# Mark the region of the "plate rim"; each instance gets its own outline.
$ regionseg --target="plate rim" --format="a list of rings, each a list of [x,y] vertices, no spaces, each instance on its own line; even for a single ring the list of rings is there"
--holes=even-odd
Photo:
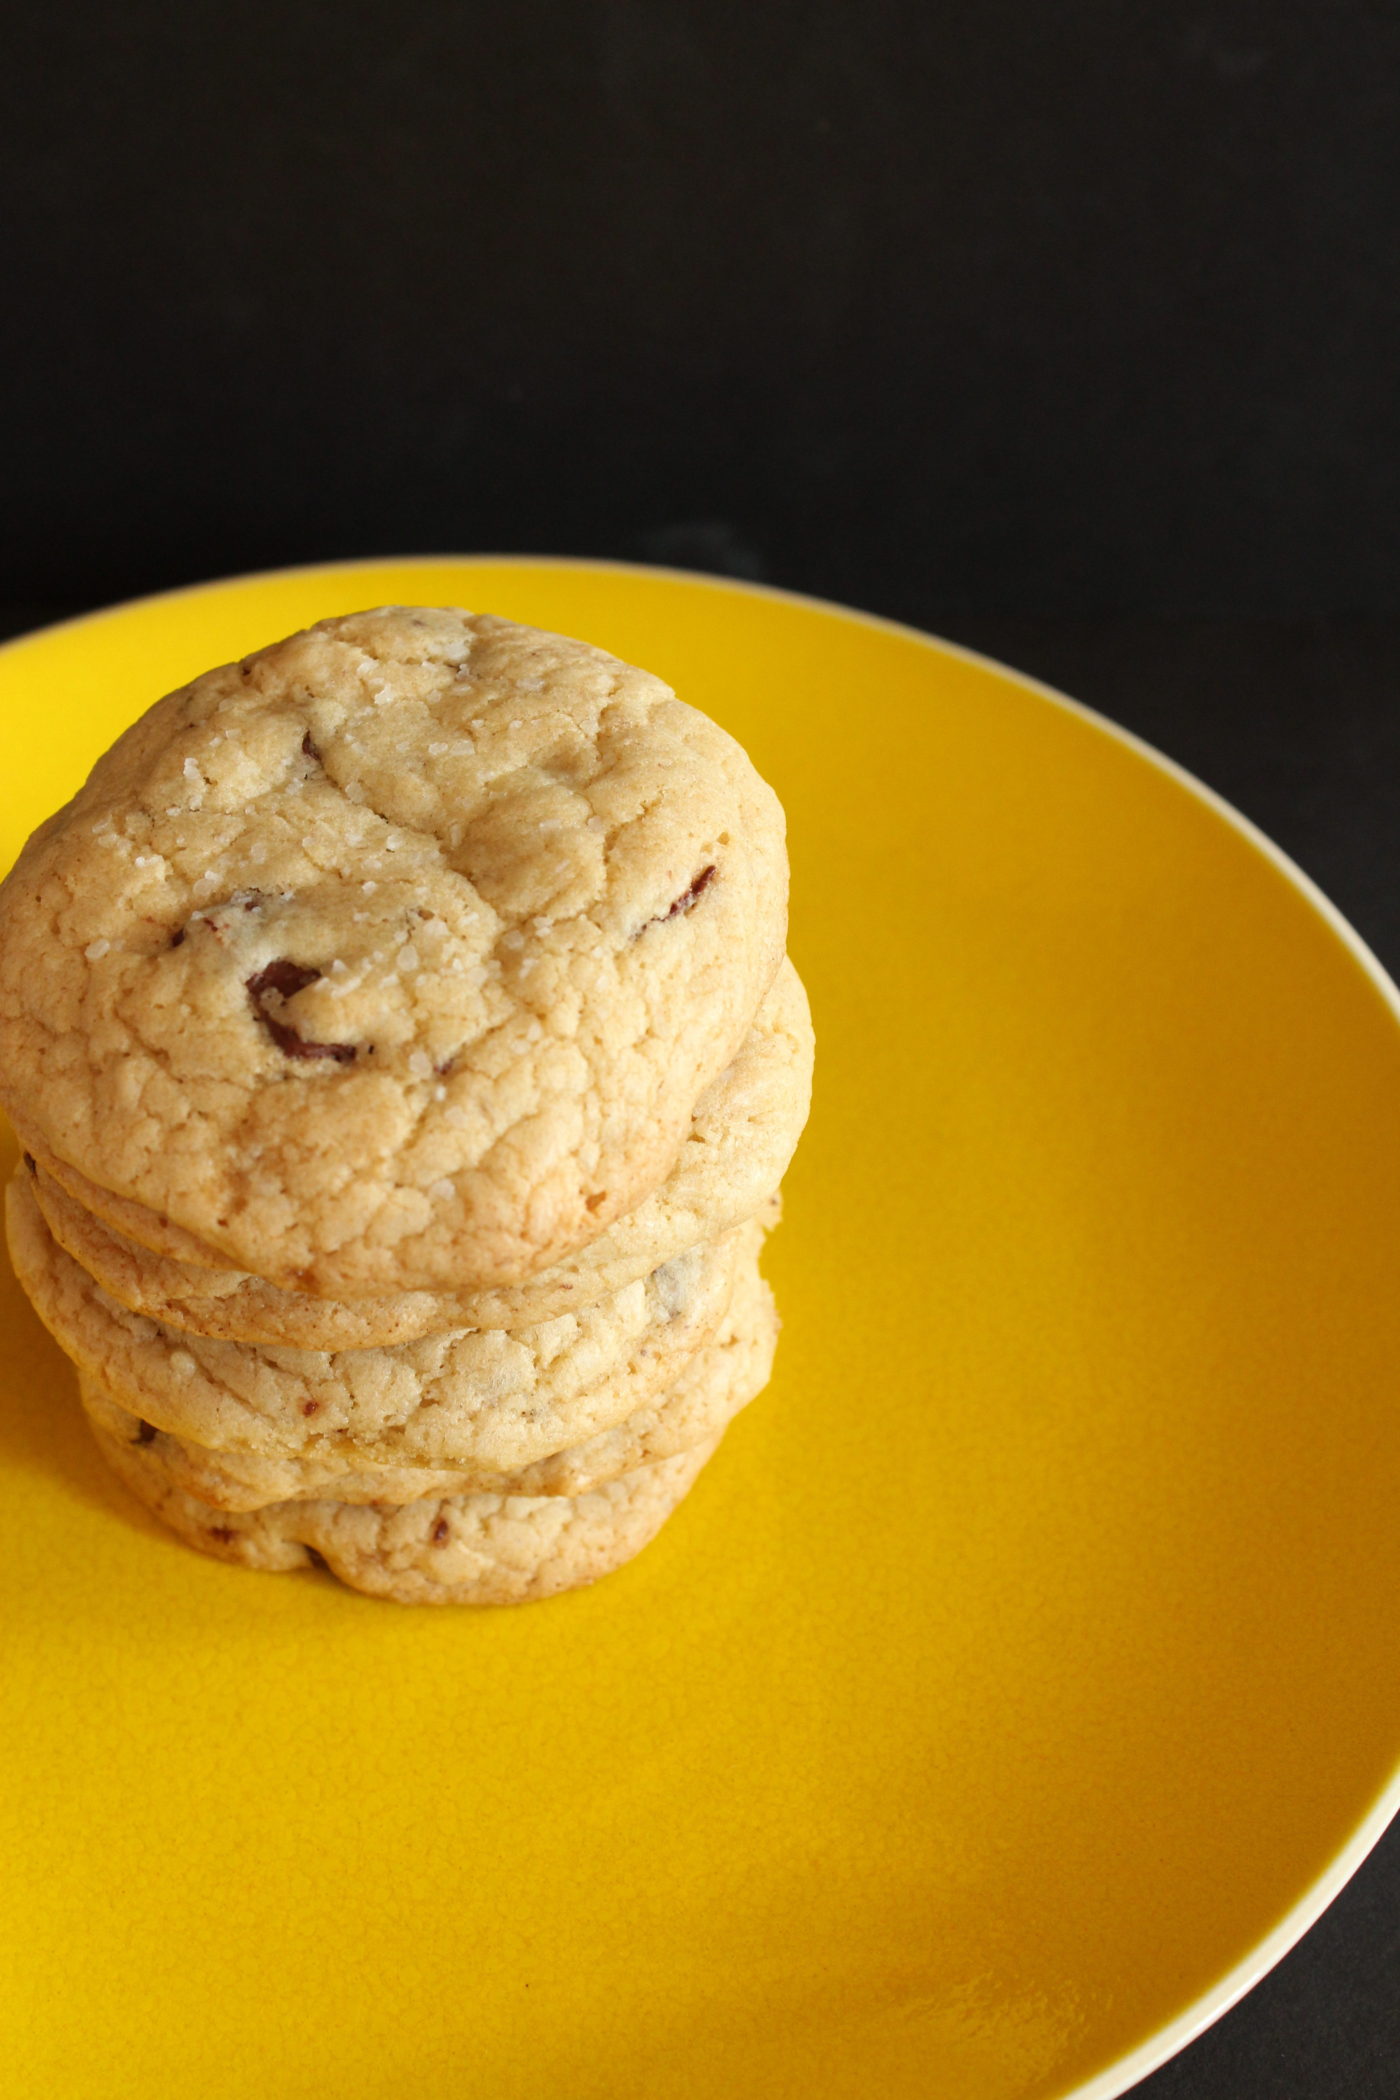
[[[500,552],[363,555],[289,564],[213,577],[115,601],[20,633],[0,642],[0,657],[41,638],[130,611],[196,597],[214,590],[306,575],[383,569],[502,566],[660,577],[721,594],[776,600],[885,632],[993,675],[1076,717],[1157,769],[1212,812],[1277,870],[1362,968],[1400,1029],[1400,989],[1368,944],[1312,877],[1256,823],[1188,768],[1112,718],[1044,681],[981,651],[900,620],[784,586],[673,566],[617,558]],[[1360,1868],[1400,1811],[1400,1752],[1398,1747],[1395,1769],[1349,1837],[1276,1924],[1212,1985],[1127,2053],[1057,2095],[1057,2100],[1119,2100],[1148,2075],[1179,2054],[1234,2007],[1298,1944]]]

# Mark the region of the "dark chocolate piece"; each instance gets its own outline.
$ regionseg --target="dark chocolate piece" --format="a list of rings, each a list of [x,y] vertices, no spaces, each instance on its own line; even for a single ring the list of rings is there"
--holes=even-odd
[[[691,911],[718,874],[716,864],[709,864],[698,873],[685,891],[675,899],[666,911],[655,916],[645,924],[664,924]]]
[[[303,1060],[330,1058],[342,1063],[352,1062],[357,1054],[356,1045],[340,1043],[324,1043],[304,1038],[287,1022],[278,1017],[281,1004],[322,977],[323,973],[317,968],[280,957],[245,982],[255,1011],[276,1045],[287,1056]]]

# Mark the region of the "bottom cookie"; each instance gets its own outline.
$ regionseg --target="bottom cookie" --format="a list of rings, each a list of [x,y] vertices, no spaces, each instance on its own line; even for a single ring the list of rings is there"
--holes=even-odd
[[[641,1552],[685,1495],[721,1440],[718,1436],[656,1464],[645,1466],[578,1496],[525,1497],[483,1493],[429,1498],[397,1506],[316,1501],[281,1502],[247,1513],[219,1512],[172,1486],[141,1445],[111,1437],[92,1423],[98,1447],[115,1473],[146,1507],[186,1543],[215,1557],[260,1570],[289,1571],[321,1563],[350,1588],[403,1603],[502,1605],[537,1600],[597,1581]]]

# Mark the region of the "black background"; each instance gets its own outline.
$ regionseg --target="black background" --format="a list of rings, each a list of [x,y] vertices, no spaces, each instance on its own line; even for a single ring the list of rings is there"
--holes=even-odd
[[[140,0],[73,6],[11,12],[0,154],[9,165],[4,571],[17,601],[99,600],[214,573],[338,554],[486,549],[597,553],[734,569],[937,626],[972,613],[1235,615],[1398,610],[1400,11],[1393,0],[1255,0],[1225,10],[1129,0],[593,0],[404,0]]]
[[[125,0],[13,10],[5,24],[0,255],[0,620],[11,631],[58,613],[207,576],[343,554],[539,550],[659,561],[787,584],[933,627],[1035,670],[1146,734],[1235,799],[1314,872],[1393,968],[1400,967],[1400,385],[1400,3],[1146,5],[1140,0],[595,0],[595,4],[352,0]],[[1161,2100],[1394,2100],[1400,2089],[1400,1840],[1394,1833],[1300,1949],[1237,2010],[1140,2090]]]

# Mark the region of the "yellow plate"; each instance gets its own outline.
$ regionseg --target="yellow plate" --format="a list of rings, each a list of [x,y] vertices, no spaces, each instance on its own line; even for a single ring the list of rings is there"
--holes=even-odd
[[[528,560],[369,563],[245,579],[129,606],[32,637],[0,654],[5,854],[147,701],[196,672],[320,616],[386,600],[466,603],[585,636],[658,671],[742,737],[790,810],[794,952],[811,988],[820,1044],[817,1102],[769,1265],[786,1323],[776,1377],[654,1547],[596,1590],[513,1612],[414,1612],[368,1602],[318,1577],[262,1577],[202,1560],[158,1533],[107,1479],[81,1431],[68,1370],[9,1284],[1,1429],[0,2090],[20,2097],[386,2100],[428,2091],[496,2100],[896,2095],[1002,2100],[1118,2094],[1217,2012],[1298,1935],[1381,1829],[1400,1751],[1400,1033],[1395,992],[1327,905],[1242,821],[1140,746],[1025,680],[905,630],[778,594],[655,571]]]

